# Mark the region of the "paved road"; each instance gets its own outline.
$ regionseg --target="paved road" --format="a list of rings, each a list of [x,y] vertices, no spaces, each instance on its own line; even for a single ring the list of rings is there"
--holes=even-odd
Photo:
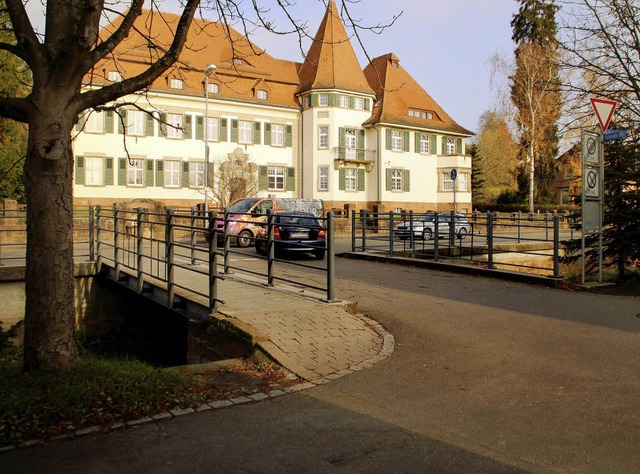
[[[637,399],[640,385],[640,299],[572,293],[497,280],[382,264],[338,259],[338,296],[357,301],[362,312],[383,324],[396,337],[396,353],[375,366],[312,389],[260,403],[207,412],[109,434],[0,455],[0,472],[462,472],[637,472],[640,461],[640,416]]]

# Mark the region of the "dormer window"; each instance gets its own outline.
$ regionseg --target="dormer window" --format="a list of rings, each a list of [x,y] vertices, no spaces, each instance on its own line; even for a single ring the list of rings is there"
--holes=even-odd
[[[329,104],[329,98],[328,94],[319,94],[319,105],[322,106],[328,106]]]
[[[218,94],[219,92],[219,84],[215,83],[209,83],[208,86],[208,93],[213,94]]]
[[[233,64],[236,65],[242,65],[243,63],[242,59],[236,58],[234,59],[233,60]]]
[[[350,104],[350,100],[349,96],[345,95],[340,95],[340,106],[348,108]]]
[[[260,100],[267,100],[268,98],[268,91],[259,89],[260,90],[256,90],[256,98]]]
[[[175,78],[171,78],[169,84],[170,88],[175,89],[182,89],[183,87],[183,82],[181,79]]]
[[[119,71],[111,70],[107,72],[107,79],[111,82],[118,82],[122,81],[122,75]]]
[[[354,108],[358,110],[363,110],[364,108],[364,99],[360,97],[355,97],[354,100]]]

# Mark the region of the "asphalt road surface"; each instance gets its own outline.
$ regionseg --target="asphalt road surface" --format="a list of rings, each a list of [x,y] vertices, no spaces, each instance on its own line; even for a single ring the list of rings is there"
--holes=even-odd
[[[0,472],[122,473],[127,472],[536,472],[637,472],[640,465],[640,411],[638,405],[640,382],[640,298],[591,295],[476,277],[384,264],[338,259],[338,297],[357,301],[361,312],[383,324],[396,338],[395,354],[374,366],[319,387],[264,402],[221,409],[106,434],[0,454]]]

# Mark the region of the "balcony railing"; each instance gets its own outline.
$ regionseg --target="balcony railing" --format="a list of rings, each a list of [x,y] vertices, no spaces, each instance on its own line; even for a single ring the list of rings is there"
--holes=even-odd
[[[333,147],[334,157],[335,160],[347,161],[351,161],[363,163],[373,163],[375,156],[375,150],[368,150],[360,148],[344,147]]]

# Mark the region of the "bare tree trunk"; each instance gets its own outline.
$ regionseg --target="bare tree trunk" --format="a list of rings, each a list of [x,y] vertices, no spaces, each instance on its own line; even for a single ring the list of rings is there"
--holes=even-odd
[[[74,118],[59,113],[66,108],[60,94],[38,100],[34,95],[34,102],[39,113],[32,117],[29,124],[30,129],[25,174],[25,185],[27,200],[27,231],[26,292],[24,358],[24,370],[29,371],[37,369],[52,370],[59,369],[73,364],[77,355],[75,345],[74,282],[72,238],[73,208],[72,195],[72,179],[73,161],[71,145],[71,132]]]
[[[534,200],[535,192],[534,194],[535,176],[535,166],[534,145],[532,140],[530,145],[529,180],[529,213],[534,213]]]

